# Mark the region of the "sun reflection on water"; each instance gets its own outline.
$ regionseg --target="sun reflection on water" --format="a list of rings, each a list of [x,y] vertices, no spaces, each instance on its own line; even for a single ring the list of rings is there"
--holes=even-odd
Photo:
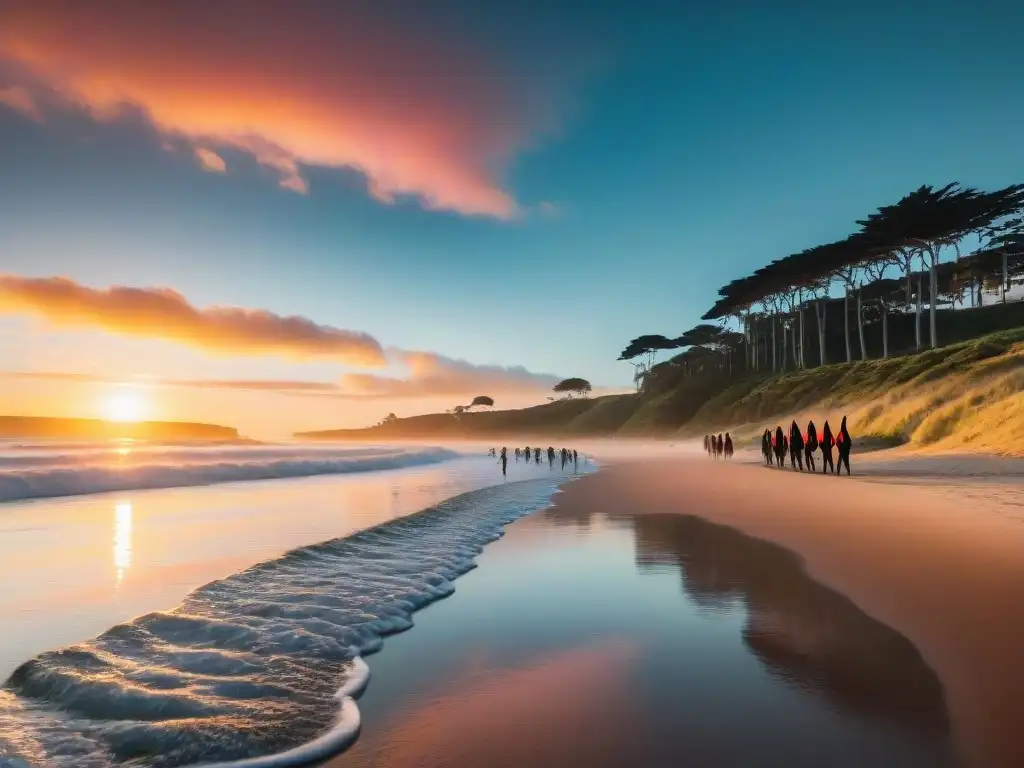
[[[131,543],[133,510],[130,501],[115,505],[115,516],[113,550],[113,557],[116,574],[116,583],[118,587],[121,585],[126,571],[131,565],[132,549]]]

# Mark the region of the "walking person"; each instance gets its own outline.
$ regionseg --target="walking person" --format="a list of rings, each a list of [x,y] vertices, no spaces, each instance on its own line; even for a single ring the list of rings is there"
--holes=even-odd
[[[791,468],[795,470],[799,467],[799,471],[804,471],[804,439],[797,424],[794,419],[791,424],[789,442]]]
[[[848,476],[850,475],[850,464],[849,459],[852,448],[852,440],[847,427],[847,418],[844,414],[837,439],[837,446],[839,458],[836,474],[841,474],[842,469],[845,465]]]
[[[814,455],[818,448],[819,443],[817,431],[813,421],[809,421],[805,441],[805,460],[808,471],[816,472]]]
[[[836,444],[827,419],[824,424],[823,430],[820,442],[820,446],[823,456],[823,473],[831,472],[835,474],[835,468],[833,454],[833,449]]]
[[[507,476],[508,451],[507,447],[502,447],[500,453],[500,462],[502,467],[502,471],[503,477]]]

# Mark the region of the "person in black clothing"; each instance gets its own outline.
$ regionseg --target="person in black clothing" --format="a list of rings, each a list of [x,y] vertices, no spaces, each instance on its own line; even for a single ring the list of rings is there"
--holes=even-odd
[[[734,448],[732,440],[730,434],[727,432],[724,439],[724,455],[727,460],[731,459],[734,452]]]
[[[808,422],[807,432],[805,446],[805,459],[808,471],[816,472],[814,455],[818,448],[819,443],[816,428],[812,420]]]
[[[845,466],[849,477],[850,473],[850,467],[849,458],[852,448],[852,440],[847,428],[847,418],[844,414],[839,432],[837,442],[837,446],[839,458],[836,474],[841,474],[843,466]]]
[[[561,466],[562,471],[564,472],[568,457],[566,448],[562,448],[560,452]]]
[[[802,435],[795,420],[791,423],[789,440],[790,456],[790,460],[791,468],[795,470],[799,467],[799,471],[803,471],[804,467],[803,459],[804,453],[804,443]]]
[[[762,436],[761,447],[764,460],[766,466],[772,466],[772,442],[770,430],[766,428]]]
[[[578,465],[578,454],[577,452],[574,448],[572,451],[573,461],[574,465]]]
[[[718,433],[716,440],[716,458],[722,456],[724,449],[724,441],[723,437],[721,433]]]
[[[824,426],[820,446],[823,456],[823,473],[828,473],[829,469],[835,474],[835,468],[833,456],[833,450],[835,442],[830,426],[826,419]]]
[[[786,439],[780,424],[776,429],[775,433],[774,448],[776,463],[779,468],[784,468],[786,448]]]
[[[500,454],[500,464],[501,462],[503,476],[507,476],[507,470],[508,456],[507,447],[502,447]]]
[[[540,464],[541,460],[542,449],[539,447],[534,448],[535,463]]]

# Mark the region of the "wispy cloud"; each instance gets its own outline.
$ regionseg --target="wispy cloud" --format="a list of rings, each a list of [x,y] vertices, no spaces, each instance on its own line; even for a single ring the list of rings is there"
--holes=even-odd
[[[222,173],[226,172],[226,163],[220,156],[211,150],[201,147],[196,147],[194,153],[204,170],[217,173]]]
[[[109,0],[75,3],[38,0],[6,5],[0,32],[0,57],[19,64],[68,99],[86,106],[100,119],[115,113],[120,104],[137,104],[167,136],[184,137],[203,150],[196,153],[206,169],[221,171],[222,158],[209,147],[229,147],[246,152],[277,174],[282,186],[301,193],[308,189],[302,166],[349,167],[365,172],[371,194],[385,202],[407,194],[418,197],[427,208],[508,219],[517,216],[520,207],[503,184],[503,175],[518,153],[558,125],[550,76],[529,78],[509,72],[492,52],[470,40],[445,37],[438,29],[378,10],[300,0],[287,4],[287,24],[281,25],[282,9],[277,3],[183,0],[173,3],[134,3]],[[6,100],[28,111],[33,102],[22,95]]]
[[[17,85],[4,86],[0,85],[0,104],[10,107],[40,122],[43,120],[43,115],[31,91],[28,87]]]
[[[250,391],[345,400],[395,400],[441,398],[467,398],[482,394],[500,397],[504,395],[541,395],[550,391],[558,377],[531,372],[520,366],[476,365],[431,353],[390,350],[389,354],[393,359],[411,361],[408,374],[405,378],[360,374],[347,374],[339,382],[304,380],[255,379],[189,379],[138,377],[115,377],[53,371],[0,371],[0,377],[6,378],[73,383],[115,385],[130,383],[147,386],[218,390]]]
[[[381,367],[386,363],[378,340],[364,333],[320,325],[302,316],[282,316],[267,310],[220,306],[201,308],[193,306],[179,293],[169,288],[140,288],[116,286],[105,289],[95,289],[62,277],[36,278],[0,274],[0,313],[36,315],[57,326],[95,328],[122,335],[170,340],[214,354],[242,356],[270,355],[296,359],[326,359],[366,367]]]
[[[430,352],[397,350],[388,350],[388,356],[408,370],[406,377],[395,377],[372,374],[349,374],[342,377],[339,387],[345,396],[357,398],[387,399],[437,397],[462,397],[483,394],[494,396],[505,394],[539,394],[549,391],[560,378],[550,374],[534,373],[521,366],[479,365]]]

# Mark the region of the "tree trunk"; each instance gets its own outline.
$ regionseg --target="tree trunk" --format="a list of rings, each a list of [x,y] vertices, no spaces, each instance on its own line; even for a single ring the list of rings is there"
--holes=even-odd
[[[844,331],[846,355],[846,359],[847,363],[852,362],[852,354],[849,329],[849,289],[847,288],[844,294]]]
[[[799,366],[801,369],[806,368],[806,361],[804,341],[805,336],[804,321],[804,307],[801,296],[801,302],[799,306],[799,359]]]
[[[920,352],[922,346],[921,331],[922,299],[922,279],[919,275],[916,301],[915,320],[915,335],[916,351]]]
[[[757,323],[756,319],[752,321],[752,333],[751,362],[752,368],[755,372],[759,369],[758,360],[758,356],[759,352],[758,348]]]
[[[777,350],[776,317],[772,314],[771,343],[772,343],[771,358],[772,372],[777,373]]]
[[[783,372],[787,369],[788,332],[785,322],[782,325],[782,346],[781,363],[780,367]]]
[[[888,309],[884,302],[879,301],[882,319],[882,330],[883,350],[882,355],[883,359],[887,359],[889,355],[888,330]]]
[[[861,360],[867,360],[864,327],[863,327],[862,304],[862,289],[858,288],[856,299],[857,320]]]
[[[1004,248],[1002,255],[1002,271],[1001,294],[1001,302],[1006,303],[1006,294],[1009,289],[1008,272],[1008,258]]]
[[[797,335],[798,324],[795,321],[791,330],[793,343],[792,346],[792,358],[794,370],[798,370],[800,367],[800,358]]]
[[[929,252],[931,256],[929,274],[930,282],[930,312],[929,316],[930,334],[930,345],[932,349],[937,348],[938,344],[937,333],[937,315],[936,311],[937,307],[938,292],[937,287],[937,276],[938,246]]]
[[[819,300],[815,305],[819,345],[819,366],[823,366],[827,364],[826,351],[825,330],[827,317],[827,306],[824,302],[827,300]]]

